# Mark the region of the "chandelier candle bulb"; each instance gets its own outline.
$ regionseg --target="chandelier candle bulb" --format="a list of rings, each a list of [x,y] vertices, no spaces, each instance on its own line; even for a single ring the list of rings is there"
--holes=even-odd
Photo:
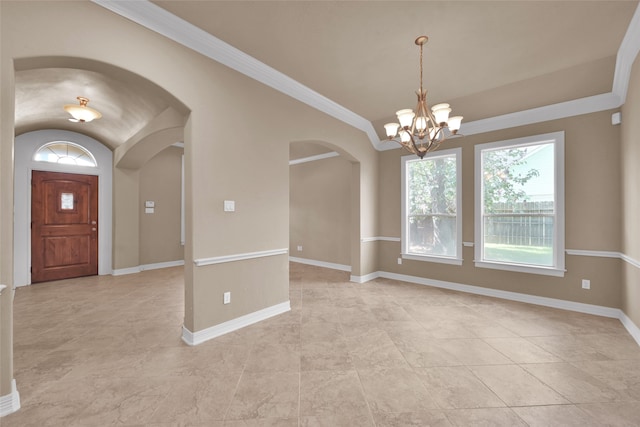
[[[424,131],[427,127],[427,118],[422,116],[416,118],[416,129],[420,131]]]
[[[451,108],[448,108],[450,104],[439,104],[431,108],[432,109],[436,123],[435,124],[439,126],[446,126],[449,116],[450,111],[451,113]]]
[[[389,123],[384,125],[387,136],[391,138],[395,137],[397,135],[398,127],[399,129],[399,124],[395,123]]]
[[[411,127],[413,119],[415,115],[411,109],[404,109],[396,112],[398,119],[400,123],[400,127],[405,128]]]
[[[462,116],[455,116],[449,118],[448,123],[449,130],[454,134],[456,134],[458,130],[459,130],[461,126],[461,122],[463,118]]]
[[[402,130],[400,133],[400,140],[405,143],[407,143],[412,139],[408,131]]]

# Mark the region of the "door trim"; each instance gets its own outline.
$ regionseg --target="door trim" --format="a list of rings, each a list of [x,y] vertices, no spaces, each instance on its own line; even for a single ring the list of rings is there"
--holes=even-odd
[[[93,175],[99,176],[98,195],[98,210],[101,223],[98,232],[98,275],[112,275],[112,179],[113,157],[112,151],[95,139],[79,133],[60,130],[42,130],[26,133],[15,137],[14,204],[14,287],[25,286],[31,284],[30,266],[31,262],[31,233],[30,229],[31,215],[31,187],[30,183],[32,171],[36,170]],[[94,156],[98,164],[96,168],[63,165],[33,161],[33,156],[39,147],[48,142],[57,140],[73,142],[89,150]]]

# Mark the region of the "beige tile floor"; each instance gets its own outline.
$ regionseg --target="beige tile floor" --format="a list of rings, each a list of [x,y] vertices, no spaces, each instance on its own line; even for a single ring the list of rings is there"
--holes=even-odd
[[[180,340],[183,311],[183,279],[180,267],[117,277],[104,276],[40,284],[17,290],[15,300],[15,374],[23,409],[0,420],[0,426],[189,426],[506,426],[640,426],[640,348],[617,320],[380,279],[366,284],[351,284],[346,273],[291,263],[291,312],[191,348]]]

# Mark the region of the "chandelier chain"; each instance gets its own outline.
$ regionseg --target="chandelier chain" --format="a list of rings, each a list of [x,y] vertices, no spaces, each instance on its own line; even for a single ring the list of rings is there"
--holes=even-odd
[[[423,44],[420,44],[420,56],[419,54],[420,60],[420,68],[419,66],[420,72],[420,85],[419,89],[421,94],[423,91]]]

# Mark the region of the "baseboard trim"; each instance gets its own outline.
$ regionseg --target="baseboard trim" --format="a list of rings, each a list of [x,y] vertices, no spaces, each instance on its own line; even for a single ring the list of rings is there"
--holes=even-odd
[[[291,310],[290,305],[290,301],[284,302],[231,320],[205,329],[200,331],[192,332],[183,326],[182,340],[190,346],[194,346],[223,335],[267,319]]]
[[[10,394],[4,396],[0,396],[0,417],[3,417],[19,410],[21,406],[20,403],[20,397],[16,385],[16,381],[17,380],[13,379],[11,385],[12,390]]]
[[[352,275],[350,276],[350,280],[351,282],[360,283],[364,283],[375,279],[380,277],[381,272],[375,272],[362,276],[358,276]]]
[[[347,265],[340,264],[327,262],[308,259],[289,256],[289,261],[292,262],[309,265],[321,267],[340,271],[351,272],[351,266]]]
[[[629,333],[638,344],[640,347],[640,328],[620,309],[620,315],[619,319],[623,325]]]
[[[613,318],[620,318],[619,309],[570,301],[500,290],[476,286],[444,281],[423,278],[419,277],[387,272],[378,272],[380,277],[440,288],[498,298],[514,301],[579,312]]]
[[[158,263],[139,265],[139,266],[113,270],[112,275],[115,276],[125,275],[139,273],[146,270],[152,270],[173,267],[180,266],[184,266],[184,260],[178,260],[172,261]]]
[[[132,274],[139,273],[142,271],[140,266],[137,266],[133,267],[119,269],[115,269],[111,272],[113,276],[118,276]]]
[[[605,317],[618,319],[640,347],[640,328],[620,309],[551,298],[475,286],[430,279],[419,277],[380,271],[362,277],[352,276],[352,281],[360,283],[380,277],[395,280],[458,291],[531,304],[578,312]],[[354,277],[361,280],[353,280]]]
[[[140,268],[141,271],[167,268],[180,266],[184,266],[184,260],[175,260],[177,261],[173,261],[157,263],[141,265]]]

